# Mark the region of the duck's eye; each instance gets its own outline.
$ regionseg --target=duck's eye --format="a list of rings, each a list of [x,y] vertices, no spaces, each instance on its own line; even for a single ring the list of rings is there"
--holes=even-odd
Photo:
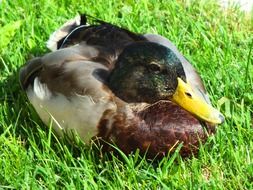
[[[156,72],[157,73],[161,71],[161,67],[157,64],[151,63],[149,66],[150,71]]]
[[[189,97],[189,98],[193,98],[192,97],[191,93],[187,92],[185,92],[185,95]]]
[[[166,92],[167,91],[171,91],[172,90],[171,87],[165,87]]]

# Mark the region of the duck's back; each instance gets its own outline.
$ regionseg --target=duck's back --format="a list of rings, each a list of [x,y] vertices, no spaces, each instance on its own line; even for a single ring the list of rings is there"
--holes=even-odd
[[[48,48],[53,51],[59,49],[71,46],[81,43],[86,43],[86,45],[95,47],[103,52],[116,56],[123,50],[125,46],[129,45],[131,43],[141,41],[148,41],[143,35],[135,33],[125,29],[109,23],[100,20],[96,20],[97,24],[89,25],[86,23],[86,19],[85,15],[80,15],[82,16],[76,18],[75,20],[71,20],[63,25],[63,26],[52,34],[48,42]]]

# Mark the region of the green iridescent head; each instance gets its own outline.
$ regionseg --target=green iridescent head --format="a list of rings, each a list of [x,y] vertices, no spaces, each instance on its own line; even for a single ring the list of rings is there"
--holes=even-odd
[[[119,57],[115,67],[110,77],[109,84],[110,87],[115,94],[122,99],[128,102],[146,102],[151,103],[155,102],[159,100],[168,100],[174,93],[177,87],[178,82],[177,78],[179,77],[185,81],[185,75],[182,64],[173,51],[166,47],[156,43],[148,42],[139,42],[130,45],[126,47]]]

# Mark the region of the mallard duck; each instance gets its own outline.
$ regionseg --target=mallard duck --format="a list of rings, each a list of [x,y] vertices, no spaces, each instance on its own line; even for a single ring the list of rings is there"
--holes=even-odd
[[[159,35],[153,34],[138,34],[101,20],[92,19],[95,24],[87,25],[87,15],[81,15],[69,21],[51,35],[47,44],[51,52],[31,60],[20,70],[20,84],[25,91],[29,100],[44,123],[48,124],[52,119],[54,131],[60,136],[65,135],[71,138],[75,135],[79,135],[84,142],[88,143],[95,138],[107,142],[115,144],[127,154],[137,149],[151,157],[162,155],[172,152],[182,142],[181,155],[188,155],[197,151],[200,142],[205,142],[208,132],[213,132],[217,124],[221,124],[224,120],[223,114],[211,106],[209,99],[200,77],[192,66],[169,40]]]

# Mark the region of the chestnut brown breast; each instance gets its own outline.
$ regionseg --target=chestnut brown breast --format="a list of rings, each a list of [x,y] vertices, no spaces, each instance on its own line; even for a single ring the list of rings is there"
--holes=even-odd
[[[170,152],[174,152],[178,145],[182,142],[182,147],[179,153],[183,156],[187,156],[196,153],[200,144],[205,142],[207,138],[207,134],[214,132],[215,128],[207,124],[202,124],[194,117],[186,111],[182,109],[175,104],[169,101],[161,101],[148,107],[145,110],[135,113],[135,118],[127,120],[124,114],[120,113],[114,117],[114,121],[109,132],[104,131],[106,123],[108,124],[106,120],[101,120],[99,127],[99,135],[104,140],[111,143],[115,143],[121,150],[127,154],[139,149],[141,154],[146,154],[150,158],[163,156]],[[106,150],[110,149],[111,146],[105,145]]]

